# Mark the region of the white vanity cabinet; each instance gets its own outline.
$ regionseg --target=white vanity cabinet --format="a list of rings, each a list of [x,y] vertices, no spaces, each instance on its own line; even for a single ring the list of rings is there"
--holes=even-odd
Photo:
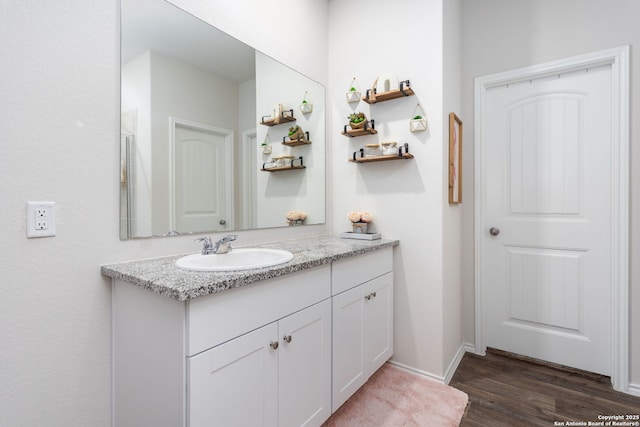
[[[320,241],[331,259],[302,270],[189,299],[188,294],[182,293],[175,299],[150,291],[157,283],[144,280],[164,268],[171,283],[159,291],[199,290],[196,286],[214,286],[220,276],[207,276],[174,271],[162,260],[141,261],[142,265],[121,264],[105,268],[113,278],[112,307],[113,377],[113,427],[196,427],[225,426],[278,427],[319,426],[365,382],[393,354],[393,281],[391,245],[356,253],[357,247],[338,239],[309,239],[310,257],[314,256]],[[129,283],[121,277],[136,279],[140,286]]]
[[[318,426],[331,415],[330,367],[331,363],[331,304],[329,299],[190,358],[188,362],[189,382],[189,426],[270,426],[277,427]]]
[[[241,426],[319,426],[331,414],[331,269],[329,264],[182,302],[173,300],[120,280],[114,280],[113,294],[114,406],[114,427]]]
[[[332,408],[334,412],[356,391],[367,381],[369,377],[393,355],[393,279],[391,250],[383,250],[371,254],[334,263],[332,274],[332,290],[333,320],[332,337],[333,341],[332,398]]]

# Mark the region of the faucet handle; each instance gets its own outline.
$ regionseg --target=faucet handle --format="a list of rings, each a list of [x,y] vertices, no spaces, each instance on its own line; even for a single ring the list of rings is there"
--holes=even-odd
[[[195,241],[198,242],[203,242],[202,254],[206,255],[206,254],[210,253],[211,249],[213,248],[213,244],[210,237],[208,236],[204,236],[206,237],[196,238]]]
[[[226,235],[220,240],[223,242],[228,242],[235,241],[238,237],[238,235]]]

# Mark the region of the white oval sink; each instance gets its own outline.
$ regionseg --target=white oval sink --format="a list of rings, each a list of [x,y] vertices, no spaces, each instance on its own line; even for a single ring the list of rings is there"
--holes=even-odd
[[[179,259],[174,263],[177,267],[189,270],[200,271],[235,271],[252,269],[257,268],[269,267],[289,262],[293,257],[292,253],[284,250],[261,248],[235,248],[231,251],[224,254],[211,254],[205,255],[199,254],[189,255]]]

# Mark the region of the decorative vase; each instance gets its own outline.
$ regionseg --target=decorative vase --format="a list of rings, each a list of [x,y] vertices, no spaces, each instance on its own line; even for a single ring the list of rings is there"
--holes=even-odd
[[[354,222],[356,223],[352,223],[353,231],[353,233],[362,234],[366,234],[368,229],[368,223],[360,222]]]

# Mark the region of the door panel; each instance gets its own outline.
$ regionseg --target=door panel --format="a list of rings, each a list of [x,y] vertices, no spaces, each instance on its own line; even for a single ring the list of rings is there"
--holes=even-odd
[[[181,233],[204,231],[222,231],[226,229],[232,219],[228,198],[230,194],[229,181],[228,152],[228,135],[222,133],[179,125],[175,126],[175,180],[174,184],[175,200],[174,212],[175,218],[175,230]]]
[[[487,346],[609,375],[610,360],[611,182],[611,67],[607,65],[595,68],[492,88],[487,91],[487,122],[486,175],[487,189],[486,226],[499,228],[499,234],[487,238],[484,243],[484,327]]]
[[[278,352],[269,346],[270,342],[278,341],[277,332],[277,324],[273,323],[192,357],[188,361],[188,391],[189,425],[193,427],[226,426],[277,426],[277,397],[278,385],[277,376]]]
[[[280,342],[279,355],[279,427],[318,426],[331,415],[331,385],[330,381],[331,361],[331,300],[326,300],[285,318],[279,321]]]

